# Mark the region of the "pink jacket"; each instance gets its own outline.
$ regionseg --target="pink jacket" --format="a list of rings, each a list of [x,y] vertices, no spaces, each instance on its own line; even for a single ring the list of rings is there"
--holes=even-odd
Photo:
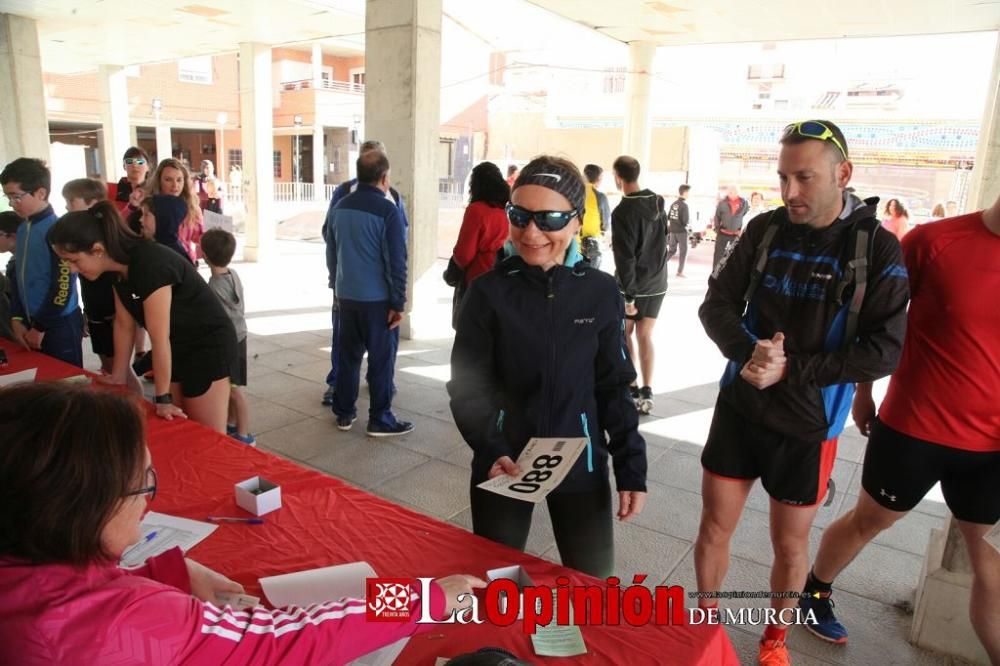
[[[125,571],[112,564],[92,564],[82,568],[61,564],[33,565],[24,561],[0,558],[0,663],[24,666],[71,664],[76,666],[142,664],[198,666],[277,664],[340,664],[424,629],[412,621],[367,623],[364,601],[348,599],[300,608],[269,610],[261,606],[243,612],[200,602],[190,595],[188,575],[181,551],[176,548],[150,560],[139,570]],[[444,594],[436,584],[432,589],[432,613],[439,618],[444,610]],[[418,600],[413,594],[411,618],[419,617]]]
[[[200,241],[204,231],[203,215],[200,209],[195,209],[193,213],[195,220],[194,224],[188,224],[186,219],[180,226],[177,233],[181,243],[187,252],[193,263],[197,264],[198,259],[202,256],[200,245]]]

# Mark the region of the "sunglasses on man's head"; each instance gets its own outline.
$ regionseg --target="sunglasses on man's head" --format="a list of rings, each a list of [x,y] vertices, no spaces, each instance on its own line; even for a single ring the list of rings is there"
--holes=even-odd
[[[139,166],[144,165],[147,163],[146,159],[139,157],[132,157],[126,158],[124,160],[125,165],[137,165]]]
[[[561,230],[578,214],[578,210],[560,211],[532,211],[513,204],[508,203],[506,207],[507,216],[510,223],[519,228],[526,228],[530,222],[534,221],[539,230],[545,232],[552,232]]]
[[[793,123],[785,127],[783,134],[783,139],[796,134],[805,137],[823,141],[829,141],[835,145],[840,151],[845,160],[848,159],[847,152],[845,148],[831,129],[824,124],[818,121],[803,121],[805,122]]]

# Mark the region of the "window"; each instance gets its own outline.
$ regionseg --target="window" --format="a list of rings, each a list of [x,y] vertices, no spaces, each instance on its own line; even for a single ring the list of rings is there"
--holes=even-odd
[[[137,78],[141,76],[141,69],[139,65],[130,65],[123,68],[127,77],[133,78]]]
[[[454,141],[441,139],[439,143],[438,157],[437,161],[439,174],[439,178],[450,178],[453,174],[453,155]]]
[[[273,177],[280,178],[282,174],[281,151],[273,151]]]
[[[753,64],[748,66],[748,73],[747,78],[751,80],[766,79],[784,79],[784,64]]]
[[[361,90],[366,83],[365,68],[353,68],[349,71],[351,86],[356,90]]]
[[[239,166],[242,170],[242,149],[229,149],[227,152],[227,161],[230,166]]]
[[[619,94],[624,93],[625,87],[625,75],[626,71],[625,67],[613,67],[604,69],[603,88],[604,94]]]
[[[212,56],[201,56],[203,57],[185,58],[178,61],[178,75],[179,81],[184,82],[196,83],[209,85],[212,84]]]

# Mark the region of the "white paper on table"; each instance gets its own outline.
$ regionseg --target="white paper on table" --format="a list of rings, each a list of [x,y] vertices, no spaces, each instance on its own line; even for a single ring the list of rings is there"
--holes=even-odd
[[[1000,522],[998,522],[984,535],[984,539],[994,547],[998,551],[1000,551]]]
[[[503,474],[479,484],[480,488],[509,497],[535,503],[541,502],[547,495],[561,483],[588,443],[587,438],[532,438],[518,458],[517,462],[521,469],[521,474],[515,477]]]
[[[27,382],[34,382],[37,371],[37,367],[13,373],[0,375],[0,387],[6,386],[18,383]]]
[[[346,666],[391,666],[408,643],[410,637],[406,637],[382,648],[362,656],[348,663]]]
[[[534,651],[538,656],[567,657],[586,654],[587,650],[580,627],[574,624],[572,608],[569,608],[569,625],[558,625],[554,618],[548,625],[538,625],[530,637]],[[553,609],[557,603],[557,590],[553,590]],[[536,601],[536,612],[541,613],[541,599]]]
[[[162,553],[178,545],[184,553],[218,529],[217,525],[154,512],[149,512],[142,520],[140,526],[142,538],[138,543],[125,551],[120,559],[120,566],[127,568],[134,568],[143,564],[148,558]],[[148,538],[154,532],[155,536]]]
[[[366,578],[376,578],[376,573],[366,561],[346,564],[262,578],[259,581],[266,597],[274,607],[298,606],[302,607],[346,598],[365,599],[366,589]]]

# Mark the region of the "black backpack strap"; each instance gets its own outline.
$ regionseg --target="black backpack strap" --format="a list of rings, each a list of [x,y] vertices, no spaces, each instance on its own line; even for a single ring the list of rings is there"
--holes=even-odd
[[[768,220],[762,239],[756,248],[756,252],[749,283],[743,298],[744,302],[749,304],[762,279],[769,254],[770,247],[779,228],[787,218],[787,210],[783,207],[774,210]]]
[[[848,235],[847,246],[853,253],[852,258],[848,261],[839,286],[837,295],[839,304],[845,303],[845,295],[848,289],[853,286],[848,309],[842,348],[846,348],[856,340],[860,312],[863,304],[872,267],[872,261],[874,250],[874,240],[879,224],[876,218],[865,218],[854,223]]]

